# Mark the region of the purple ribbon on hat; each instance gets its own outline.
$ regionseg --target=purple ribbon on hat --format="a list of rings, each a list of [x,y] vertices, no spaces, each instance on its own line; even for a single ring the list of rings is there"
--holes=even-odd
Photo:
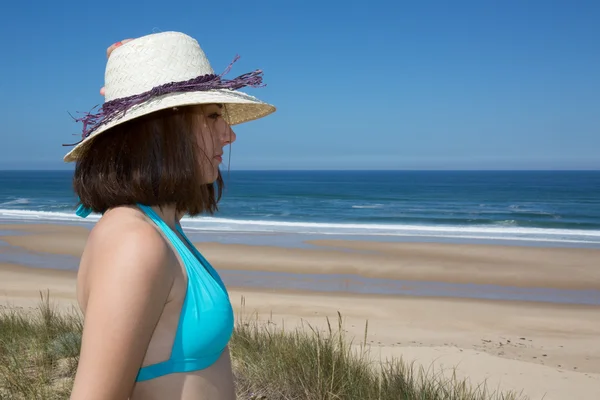
[[[74,118],[75,122],[83,122],[82,135],[82,139],[76,143],[62,145],[65,146],[72,146],[77,145],[102,125],[108,123],[116,118],[125,114],[127,110],[136,105],[143,103],[151,98],[171,93],[180,92],[205,91],[216,89],[223,89],[236,90],[246,86],[255,87],[262,87],[266,86],[262,82],[263,70],[256,70],[252,72],[241,75],[231,80],[223,79],[223,76],[229,73],[233,65],[240,57],[236,56],[226,69],[220,75],[212,74],[208,74],[185,81],[167,83],[153,88],[145,92],[127,97],[116,99],[103,103],[99,111],[95,113],[87,112],[84,117],[78,118]]]

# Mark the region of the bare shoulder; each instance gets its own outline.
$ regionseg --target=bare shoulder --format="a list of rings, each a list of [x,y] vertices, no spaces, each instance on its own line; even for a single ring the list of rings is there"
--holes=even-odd
[[[142,214],[133,209],[123,208],[106,213],[90,234],[82,259],[81,267],[83,273],[78,285],[79,296],[84,310],[84,324],[80,359],[74,385],[72,399],[126,399],[129,395],[153,333],[169,296],[174,277],[172,265],[173,254],[160,233],[146,221]]]
[[[147,222],[141,211],[131,207],[119,207],[108,212],[104,215],[92,230],[88,240],[88,245],[93,249],[100,249],[108,245],[114,245],[122,240],[127,240],[128,244],[141,244],[148,248],[154,245],[160,247],[155,251],[168,251],[168,247],[156,228]]]
[[[120,207],[106,213],[91,231],[81,261],[81,268],[85,270],[85,279],[81,283],[85,290],[100,279],[116,279],[134,277],[138,280],[165,278],[172,272],[168,267],[173,259],[172,251],[162,236],[155,227],[148,223],[140,211],[130,207]],[[122,284],[130,285],[134,282],[130,281]]]

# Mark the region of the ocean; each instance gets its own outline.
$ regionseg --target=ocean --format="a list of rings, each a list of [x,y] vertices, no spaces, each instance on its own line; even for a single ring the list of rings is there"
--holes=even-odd
[[[268,234],[272,236],[299,234],[303,235],[385,240],[485,242],[593,247],[600,247],[600,171],[229,171],[224,171],[226,186],[218,214],[208,217],[186,218],[181,222],[185,229],[200,233]],[[0,171],[0,223],[31,221],[62,223],[83,222],[74,213],[75,199],[71,185],[72,171]],[[100,217],[92,214],[86,221],[95,221]]]

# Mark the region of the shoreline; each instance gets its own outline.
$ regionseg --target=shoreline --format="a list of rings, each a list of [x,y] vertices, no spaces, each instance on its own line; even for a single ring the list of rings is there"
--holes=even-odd
[[[193,241],[199,250],[218,270],[238,271],[258,271],[274,273],[338,276],[343,279],[351,275],[370,279],[395,280],[402,283],[417,282],[431,282],[453,284],[494,285],[508,287],[600,291],[600,270],[597,266],[600,259],[600,249],[547,248],[516,246],[362,241],[346,240],[314,240],[306,242],[309,248],[284,247]],[[17,234],[0,235],[0,241],[7,244],[0,247],[0,258],[4,247],[6,251],[65,257],[62,262],[69,256],[72,262],[80,258],[90,230],[85,227],[47,224],[0,225],[0,232]]]
[[[271,245],[278,247],[294,247],[307,248],[306,242],[331,239],[373,242],[483,245],[519,247],[589,249],[600,249],[600,230],[592,229],[581,229],[543,228],[502,225],[460,225],[456,226],[438,225],[402,225],[338,223],[267,220],[251,220],[204,217],[198,218],[183,217],[182,225],[192,240],[204,242],[213,240],[218,237],[220,243],[234,244]],[[90,230],[101,216],[94,214],[84,219],[74,215],[74,210],[67,212],[52,212],[15,209],[0,209],[0,226],[43,225],[82,227]],[[223,224],[229,226],[224,229]]]
[[[199,250],[219,272],[228,287],[241,287],[262,290],[296,290],[308,292],[385,295],[425,298],[536,302],[600,306],[600,268],[596,267],[600,258],[600,250],[453,244],[344,241],[330,239],[306,242],[309,248],[292,248],[207,242],[195,243]],[[0,225],[0,262],[61,270],[76,270],[90,229],[80,226],[37,224]]]

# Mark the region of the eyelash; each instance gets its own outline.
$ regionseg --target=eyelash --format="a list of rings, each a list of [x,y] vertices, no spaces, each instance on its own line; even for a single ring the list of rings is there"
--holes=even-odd
[[[216,119],[222,116],[220,115],[222,114],[215,113],[210,115],[209,114],[209,118]]]

